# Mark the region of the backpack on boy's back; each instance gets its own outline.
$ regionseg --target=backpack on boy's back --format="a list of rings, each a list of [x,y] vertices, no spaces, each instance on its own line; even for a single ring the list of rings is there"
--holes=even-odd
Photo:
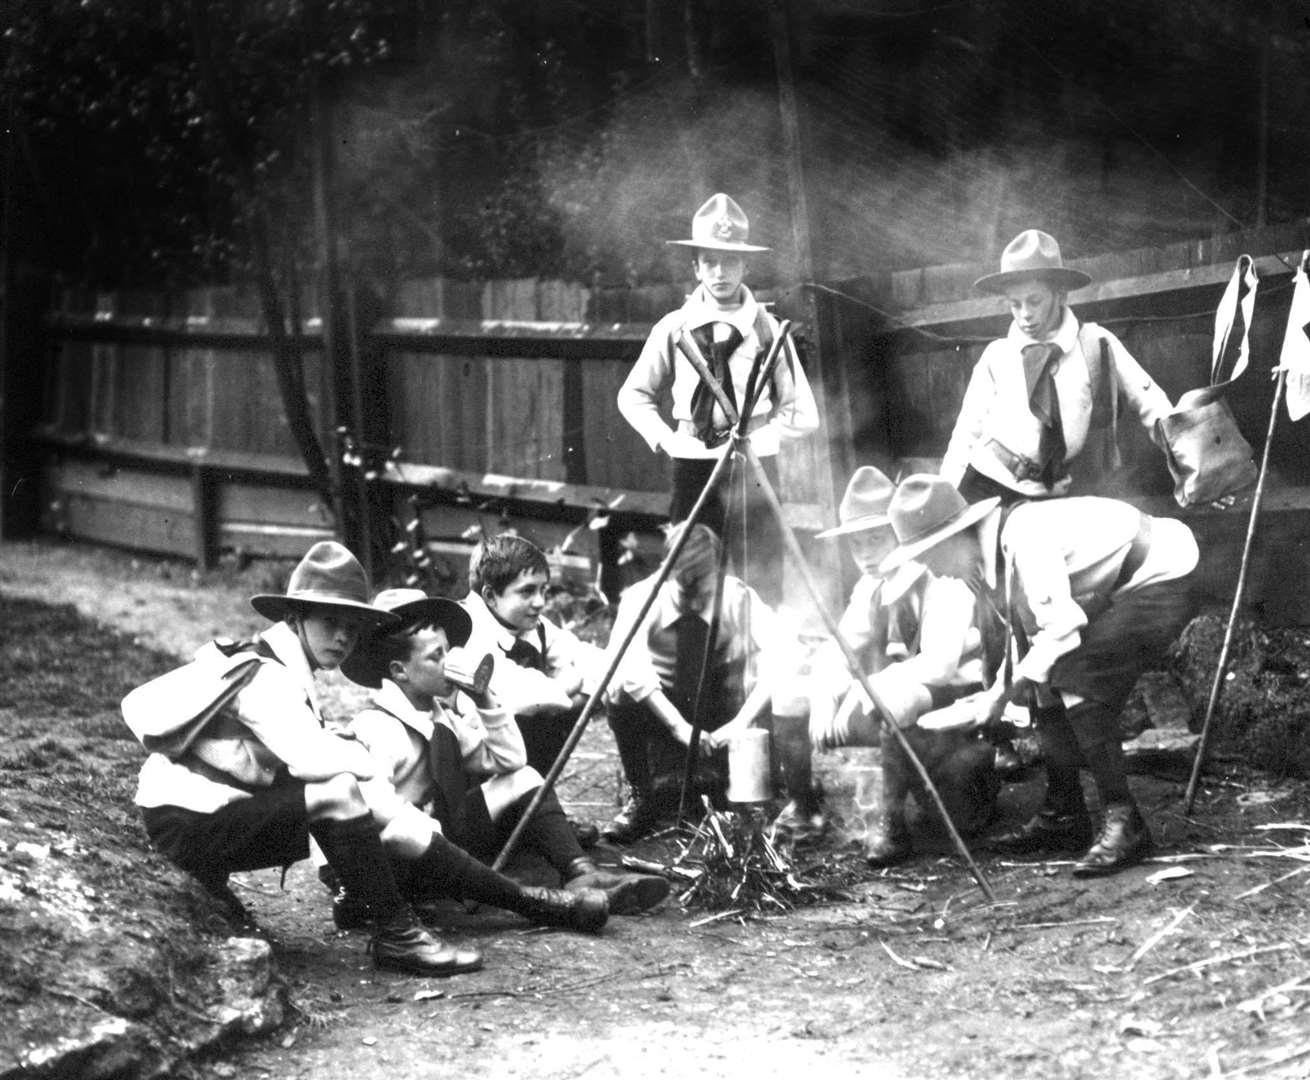
[[[175,759],[182,757],[202,733],[212,736],[221,734],[224,728],[238,725],[234,699],[253,678],[261,662],[275,659],[262,643],[234,642],[228,639],[215,639],[198,649],[192,660],[133,689],[122,699],[121,708],[126,723],[147,751]]]

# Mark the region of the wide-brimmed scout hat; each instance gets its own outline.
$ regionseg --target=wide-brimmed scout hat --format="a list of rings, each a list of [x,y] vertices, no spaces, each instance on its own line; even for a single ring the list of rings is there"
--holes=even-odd
[[[749,227],[747,216],[737,202],[726,194],[716,193],[702,205],[693,217],[691,239],[666,241],[671,245],[729,252],[746,253],[770,251],[768,247],[748,243]]]
[[[914,474],[904,479],[897,488],[889,506],[889,517],[899,545],[878,567],[884,575],[916,558],[949,537],[977,523],[999,504],[999,497],[988,497],[970,505],[954,486],[942,477],[931,474]]]
[[[1092,279],[1087,273],[1064,266],[1058,242],[1049,234],[1033,228],[1022,232],[1009,243],[1002,253],[999,272],[983,276],[975,281],[974,287],[984,292],[1001,293],[1012,284],[1027,279],[1037,279],[1046,281],[1058,288],[1071,291],[1089,284]]]
[[[389,626],[373,628],[365,632],[351,654],[341,665],[341,671],[346,677],[363,686],[377,689],[385,676],[388,662],[381,648],[384,638],[407,627],[430,625],[445,629],[450,648],[466,645],[472,631],[472,620],[465,608],[454,600],[429,596],[418,588],[391,588],[380,591],[373,601],[374,608],[391,616],[393,620]]]
[[[816,534],[816,538],[828,538],[889,525],[888,510],[895,488],[893,482],[876,467],[864,466],[857,469],[851,477],[838,509],[839,525]]]
[[[334,541],[320,541],[312,546],[292,571],[284,594],[256,594],[249,602],[258,613],[273,621],[278,621],[306,607],[335,609],[348,612],[374,624],[391,624],[397,621],[395,616],[368,603],[370,590],[365,572],[358,560],[346,547]]]

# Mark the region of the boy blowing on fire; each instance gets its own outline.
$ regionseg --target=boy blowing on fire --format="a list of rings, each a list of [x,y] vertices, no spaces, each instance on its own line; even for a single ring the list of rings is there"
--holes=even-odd
[[[726,787],[726,749],[733,736],[753,726],[768,727],[790,799],[808,805],[812,798],[809,749],[804,714],[784,702],[797,696],[786,692],[799,648],[758,594],[733,575],[724,575],[717,618],[713,607],[720,560],[720,539],[708,526],[697,523],[631,642],[608,690],[609,718],[630,792],[626,805],[602,833],[608,841],[626,845],[654,831],[662,818],[676,810],[695,718],[702,732],[697,744],[708,774],[698,777],[698,789],[721,805]],[[654,585],[654,577],[633,584],[621,597],[611,637],[614,644],[625,640]],[[666,536],[666,551],[675,547],[686,522]]]
[[[667,243],[692,249],[692,269],[698,285],[682,306],[657,321],[616,398],[620,413],[653,450],[668,455],[672,466],[671,523],[683,522],[697,501],[718,460],[729,449],[732,423],[687,356],[698,355],[736,408],[743,409],[752,391],[751,373],[758,357],[766,355],[779,330],[778,320],[757,301],[746,283],[747,257],[770,249],[750,242],[748,218],[736,201],[720,192],[705,202],[693,217],[691,238]],[[753,477],[744,480],[744,517],[728,511],[731,497],[718,490],[707,503],[702,519],[728,544],[736,574],[752,583],[772,605],[781,599],[782,542],[779,527]],[[814,396],[790,339],[783,346],[771,378],[760,393],[745,428],[775,490],[778,484],[776,459],[781,442],[811,434],[820,425]],[[666,395],[671,401],[672,428],[660,412]]]
[[[498,703],[488,686],[490,656],[475,664],[476,655],[465,649],[473,624],[466,610],[453,600],[427,596],[419,589],[395,588],[378,593],[373,605],[398,617],[398,626],[369,632],[342,670],[350,679],[375,691],[370,704],[348,726],[405,803],[426,811],[424,821],[409,820],[423,844],[433,829],[483,862],[493,861],[542,785],[541,773],[527,764],[523,740],[512,714]],[[560,876],[568,893],[602,892],[612,914],[635,914],[659,903],[669,893],[663,877],[603,871],[582,851],[554,793],[548,792],[523,832],[523,849],[539,854]],[[400,829],[383,833],[383,840],[401,855],[408,845]],[[487,894],[478,898],[506,907],[506,903]],[[587,900],[579,895],[580,913],[586,913]],[[402,858],[398,872],[403,877],[407,865]]]
[[[1048,787],[1035,817],[995,841],[995,847],[1016,853],[1081,852],[1073,866],[1074,877],[1112,874],[1141,860],[1153,847],[1150,832],[1130,793],[1120,742],[1118,716],[1139,676],[1160,660],[1193,613],[1192,584],[1200,553],[1189,527],[1174,519],[1149,517],[1124,501],[1088,496],[1029,501],[1004,511],[995,497],[971,505],[940,476],[916,475],[903,480],[889,508],[901,544],[881,566],[886,573],[917,560],[936,576],[982,585],[998,609],[1009,611],[1014,667],[967,704],[965,726],[985,729],[999,723],[1009,702],[1029,704],[1043,752]],[[1102,821],[1095,832],[1080,782],[1080,767],[1091,773],[1099,798]]]
[[[853,475],[839,509],[840,524],[819,537],[845,536],[861,574],[838,630],[865,667],[866,676],[916,756],[925,767],[954,822],[964,833],[980,830],[993,815],[999,784],[993,765],[994,749],[974,733],[929,731],[916,725],[921,716],[980,689],[993,678],[1004,641],[998,613],[976,583],[932,574],[923,565],[908,561],[887,572],[897,545],[913,532],[913,518],[898,512],[895,485],[877,469],[864,466]],[[866,840],[865,857],[872,866],[887,866],[906,859],[912,853],[906,814],[907,797],[912,791],[923,803],[923,784],[899,740],[882,733],[879,715],[847,668],[845,657],[835,644],[816,655],[811,674],[810,736],[816,748],[882,745],[882,782],[876,825]]]

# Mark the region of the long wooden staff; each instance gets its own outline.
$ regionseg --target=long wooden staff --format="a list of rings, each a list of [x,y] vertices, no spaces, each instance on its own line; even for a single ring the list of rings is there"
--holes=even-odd
[[[1191,815],[1204,762],[1212,720],[1216,711],[1225,679],[1234,632],[1244,595],[1250,558],[1279,408],[1286,381],[1286,370],[1279,367],[1262,458],[1253,497],[1237,582],[1196,751],[1185,796],[1183,814]]]

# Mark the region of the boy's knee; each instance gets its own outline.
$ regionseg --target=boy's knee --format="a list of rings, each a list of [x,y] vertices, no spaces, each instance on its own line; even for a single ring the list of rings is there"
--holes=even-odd
[[[309,819],[332,818],[346,819],[362,815],[368,811],[367,803],[355,777],[344,772],[323,781],[307,783],[305,789],[306,807]]]

